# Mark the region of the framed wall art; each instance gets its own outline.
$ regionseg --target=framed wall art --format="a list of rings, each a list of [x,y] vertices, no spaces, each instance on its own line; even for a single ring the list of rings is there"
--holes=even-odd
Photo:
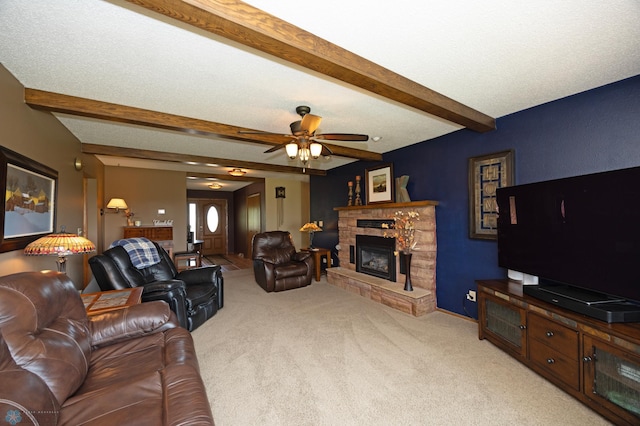
[[[513,149],[492,154],[469,158],[469,218],[470,224],[469,237],[475,239],[497,239],[497,213],[496,192],[498,188],[513,185],[513,160],[514,154]]]
[[[366,169],[365,174],[365,182],[367,198],[366,204],[385,203],[394,202],[394,188],[393,165],[389,163],[377,167]]]
[[[57,187],[58,172],[54,170],[6,148],[0,146],[0,183],[5,189],[4,209],[0,217],[0,223],[2,231],[0,238],[0,253],[24,248],[31,242],[44,235],[54,232],[55,228]]]

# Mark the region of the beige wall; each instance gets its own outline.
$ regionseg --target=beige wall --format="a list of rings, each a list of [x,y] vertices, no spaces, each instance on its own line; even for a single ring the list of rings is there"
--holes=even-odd
[[[0,144],[5,147],[58,171],[57,230],[64,225],[67,231],[76,233],[77,228],[83,228],[83,171],[76,171],[73,165],[75,157],[81,157],[81,143],[50,113],[33,110],[24,103],[24,87],[0,64]],[[50,269],[56,269],[55,258],[50,256],[36,257],[25,257],[22,249],[0,254],[0,274],[5,275],[17,272]],[[83,256],[69,256],[67,262],[67,273],[78,288],[83,287]]]
[[[265,179],[265,191],[266,227],[265,231],[278,230],[290,231],[294,244],[297,249],[308,247],[309,243],[308,234],[299,231],[300,227],[309,221],[310,212],[309,189],[309,183],[301,181],[270,178]],[[275,196],[275,187],[285,187],[286,198],[282,199],[282,204]]]
[[[33,110],[24,103],[24,87],[0,64],[0,144],[8,148],[56,170],[59,177],[58,184],[57,231],[63,224],[70,233],[84,227],[84,192],[86,187],[88,197],[87,220],[88,227],[84,231],[96,245],[99,250],[122,236],[122,227],[127,223],[124,215],[108,214],[101,217],[98,211],[113,197],[120,197],[125,199],[135,214],[134,218],[151,225],[153,219],[174,219],[174,244],[177,251],[186,250],[186,174],[181,172],[114,167],[104,167],[95,157],[81,154],[81,144],[51,113]],[[299,228],[309,220],[309,183],[296,180],[267,179],[265,193],[265,216],[266,230],[280,229],[290,231],[297,248],[307,247],[309,235],[298,232]],[[0,254],[0,276],[18,272],[57,268],[54,257],[25,257],[21,249]],[[82,288],[89,282],[90,274],[85,279],[83,272],[88,271],[87,256],[69,256],[67,263],[67,272],[78,288]],[[277,224],[277,206],[275,195],[275,186],[285,186],[287,198],[283,202],[283,224]],[[84,167],[82,171],[76,171],[73,166],[76,156],[83,159]],[[162,207],[166,212],[165,216],[158,216],[157,212]]]
[[[186,173],[173,171],[105,166],[104,206],[112,198],[123,198],[131,210],[135,214],[133,219],[141,221],[143,225],[152,226],[154,219],[163,220],[173,220],[174,234],[174,248],[177,252],[186,250],[187,226],[187,212]],[[116,214],[104,214],[105,240],[105,249],[115,240],[122,238],[123,234],[123,228],[126,224],[126,218],[123,212]],[[165,209],[165,215],[158,215],[158,209]]]

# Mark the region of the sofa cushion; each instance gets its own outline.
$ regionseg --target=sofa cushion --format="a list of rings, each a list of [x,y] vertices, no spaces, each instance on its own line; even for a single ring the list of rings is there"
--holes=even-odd
[[[199,372],[198,364],[192,340],[187,330],[177,327],[166,331],[120,342],[96,349],[92,355],[89,372],[84,383],[75,394],[63,404],[59,424],[74,424],[95,423],[148,425],[169,424],[163,417],[169,413],[173,416],[184,417],[185,424],[197,424],[190,420],[202,414],[210,421],[210,409],[206,406],[201,413],[197,407],[199,398],[193,398],[194,393],[199,395],[206,394]]]
[[[91,340],[85,309],[78,292],[66,275],[51,271],[16,273],[4,279],[0,291],[0,329],[13,358],[18,366],[35,374],[46,384],[60,405],[83,383],[87,374],[91,352]],[[43,280],[43,275],[49,279]]]

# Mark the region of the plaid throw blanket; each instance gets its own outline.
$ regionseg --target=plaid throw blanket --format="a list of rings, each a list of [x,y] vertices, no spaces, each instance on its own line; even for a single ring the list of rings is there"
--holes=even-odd
[[[142,269],[156,264],[160,262],[160,256],[154,244],[149,240],[145,238],[130,238],[128,239],[121,239],[113,242],[110,247],[121,246],[126,250],[134,266],[138,269]]]

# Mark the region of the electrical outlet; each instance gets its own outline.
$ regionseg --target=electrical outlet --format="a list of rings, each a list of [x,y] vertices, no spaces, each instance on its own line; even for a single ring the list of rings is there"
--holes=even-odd
[[[467,300],[469,300],[473,302],[476,302],[476,291],[470,289],[466,296],[467,298]]]

